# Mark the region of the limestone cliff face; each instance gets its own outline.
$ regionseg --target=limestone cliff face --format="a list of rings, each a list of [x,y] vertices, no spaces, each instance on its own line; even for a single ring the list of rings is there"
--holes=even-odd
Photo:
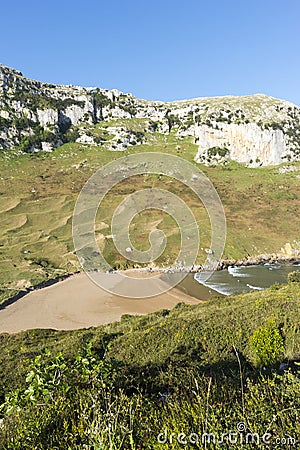
[[[98,135],[87,131],[87,126],[94,127],[99,123],[110,122],[107,127],[107,131],[113,134],[109,148],[123,150],[130,146],[144,142],[139,133],[133,131],[130,126],[126,129],[118,124],[119,119],[141,120],[148,134],[154,132],[166,135],[171,132],[181,136],[192,136],[199,149],[195,154],[195,161],[207,164],[216,164],[231,160],[253,166],[278,164],[284,161],[300,159],[300,108],[288,102],[263,95],[257,95],[242,97],[226,97],[202,98],[168,103],[164,102],[141,100],[117,90],[53,85],[25,78],[19,71],[0,65],[0,150],[24,152],[37,151],[50,151],[65,142],[74,141],[86,144],[99,145],[103,143]]]
[[[274,165],[279,164],[286,160],[290,154],[286,137],[282,130],[264,129],[263,131],[256,123],[250,123],[246,124],[223,124],[217,129],[213,129],[205,125],[196,127],[195,133],[199,147],[196,157],[196,161],[201,162],[207,162],[215,160],[223,160],[227,158],[242,163],[254,166],[264,165]]]

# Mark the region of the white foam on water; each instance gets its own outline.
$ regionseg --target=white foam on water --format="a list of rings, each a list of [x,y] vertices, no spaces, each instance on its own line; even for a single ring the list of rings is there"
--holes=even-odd
[[[211,289],[221,294],[228,296],[233,294],[234,292],[233,293],[230,289],[229,291],[229,286],[228,284],[224,284],[224,287],[222,287],[222,284],[216,284],[212,283],[210,284],[206,284],[200,283]]]
[[[250,277],[251,275],[242,272],[240,271],[244,269],[244,266],[238,267],[233,267],[229,266],[227,270],[228,270],[228,273],[234,277]]]
[[[282,283],[287,277],[286,269],[288,268],[291,270],[299,270],[300,263],[298,260],[295,264],[287,266],[276,263],[275,264],[267,263],[263,265],[247,266],[241,266],[237,267],[231,266],[219,272],[214,273],[210,279],[206,280],[207,273],[198,272],[194,276],[195,280],[201,284],[223,295],[232,295],[241,293],[247,291],[249,292],[254,290],[261,291],[278,281],[278,282]],[[251,269],[259,268],[259,272]],[[253,285],[249,283],[246,284],[246,281],[250,281]],[[251,278],[249,280],[243,279],[249,277]],[[259,285],[262,283],[263,287]]]
[[[257,286],[253,286],[249,284],[246,285],[251,289],[256,290],[264,290],[265,288]]]
[[[233,276],[235,276],[237,273],[239,268],[235,267],[229,266],[227,270],[229,271],[227,272]]]
[[[221,294],[226,295],[230,295],[234,293],[232,289],[230,289],[230,285],[227,283],[222,283],[208,282],[201,280],[201,273],[195,273],[194,278],[195,280],[204,286],[213,290]]]
[[[242,273],[238,273],[233,275],[234,277],[243,278],[251,277],[251,276],[250,274]]]

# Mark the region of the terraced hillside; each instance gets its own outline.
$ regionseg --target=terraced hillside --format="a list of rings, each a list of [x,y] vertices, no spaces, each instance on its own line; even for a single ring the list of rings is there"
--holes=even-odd
[[[1,155],[0,203],[1,209],[0,249],[1,265],[1,295],[3,300],[25,288],[65,274],[77,272],[80,267],[73,248],[71,224],[74,205],[81,188],[98,167],[125,153],[118,151],[113,152],[103,147],[77,143],[68,143],[50,153],[36,153],[25,155]],[[210,167],[200,166],[213,182],[223,203],[227,218],[227,239],[223,258],[236,259],[264,253],[281,253],[291,257],[299,252],[299,184],[300,168],[299,163],[290,163],[275,167],[248,168],[236,163],[231,163],[225,166]],[[199,202],[185,186],[171,179],[150,175],[146,177],[137,177],[115,187],[113,192],[105,198],[98,213],[96,234],[99,246],[110,263],[119,268],[133,267],[131,263],[117,253],[112,241],[110,225],[113,210],[128,193],[146,187],[161,187],[177,194],[191,207],[199,224],[201,242],[198,263],[203,262],[210,244],[210,226],[206,211],[199,206]],[[164,253],[156,263],[160,265],[170,265],[177,254],[180,241],[179,231],[174,221],[160,211],[145,211],[135,217],[131,230],[133,243],[140,249],[144,249],[150,232],[156,226],[164,231],[168,238],[168,244]],[[195,149],[190,137],[178,138],[174,132],[167,136],[157,133],[152,133],[152,145],[146,144],[130,147],[125,154],[145,151],[162,152],[179,155],[192,162]]]

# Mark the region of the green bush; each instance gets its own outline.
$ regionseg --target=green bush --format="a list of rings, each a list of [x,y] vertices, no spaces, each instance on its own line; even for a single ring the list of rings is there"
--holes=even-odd
[[[296,282],[300,282],[300,271],[293,271],[288,274],[288,282],[291,283]]]
[[[65,143],[70,142],[74,142],[80,137],[78,129],[71,128],[66,131],[66,132],[61,135],[62,141]]]
[[[11,126],[11,120],[3,118],[4,117],[0,117],[0,131],[4,131]]]
[[[280,360],[284,350],[284,346],[283,339],[277,327],[276,323],[274,319],[269,319],[266,325],[261,327],[257,328],[254,332],[250,337],[250,343],[251,349],[255,356],[255,361],[258,366],[271,366]]]
[[[100,108],[111,104],[112,103],[109,97],[105,96],[98,87],[94,92],[93,90],[93,95],[94,103],[97,108]]]
[[[18,147],[22,151],[26,153],[30,152],[33,147],[36,148],[41,149],[41,143],[44,142],[54,143],[57,139],[57,136],[53,133],[36,124],[34,128],[34,134],[22,138],[20,143]]]
[[[151,132],[156,132],[158,128],[159,124],[159,122],[158,121],[154,121],[150,120],[149,123],[149,128]]]
[[[171,132],[172,129],[174,125],[175,125],[179,126],[181,122],[180,123],[180,119],[176,116],[172,114],[167,113],[167,117],[168,123],[169,132]]]
[[[220,148],[222,147],[212,147],[207,150],[207,153],[208,157],[211,157],[219,155],[221,157],[225,157],[229,152],[229,151],[226,147]]]

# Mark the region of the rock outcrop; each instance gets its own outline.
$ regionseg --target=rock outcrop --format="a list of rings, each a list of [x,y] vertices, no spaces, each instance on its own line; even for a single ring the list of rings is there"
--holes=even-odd
[[[223,124],[217,129],[213,129],[205,125],[198,126],[195,133],[199,144],[199,148],[196,158],[197,162],[208,162],[213,161],[218,162],[221,160],[230,159],[239,162],[255,166],[260,165],[273,165],[280,164],[284,159],[289,157],[290,153],[288,150],[287,140],[282,130],[262,129],[255,123],[248,123],[246,124]]]
[[[106,142],[110,143],[109,149],[125,150],[129,145],[138,145],[145,142],[144,132],[165,134],[174,133],[179,137],[192,136],[199,150],[195,154],[195,161],[207,164],[217,164],[232,160],[252,166],[280,164],[285,161],[292,161],[300,158],[300,108],[288,102],[259,94],[251,96],[203,98],[173,102],[162,102],[141,100],[117,90],[54,85],[25,78],[19,71],[0,65],[0,150],[7,151],[29,152],[36,151],[50,151],[66,142],[75,141],[88,145],[103,145],[103,137],[87,132],[87,126],[93,127],[108,120]],[[120,119],[144,120],[144,130],[138,131],[117,125]]]

